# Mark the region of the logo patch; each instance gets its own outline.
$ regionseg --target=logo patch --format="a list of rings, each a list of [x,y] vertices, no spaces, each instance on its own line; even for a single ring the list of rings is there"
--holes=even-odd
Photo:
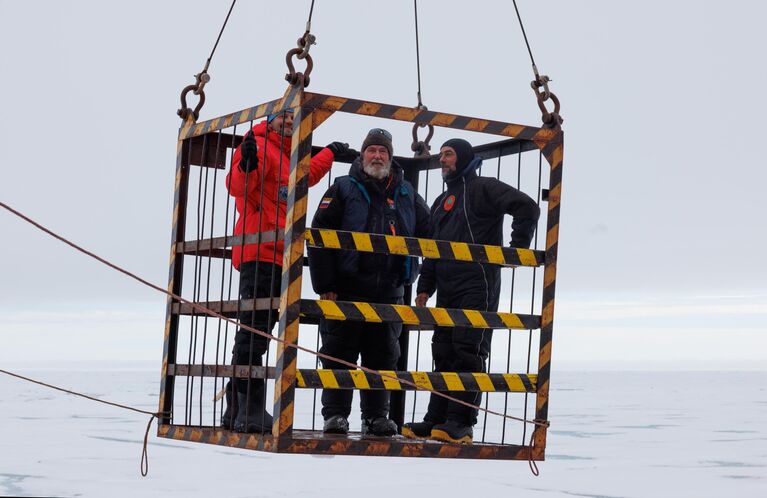
[[[333,199],[328,197],[324,197],[326,198],[323,198],[319,206],[319,209],[324,209],[328,207],[331,203]]]
[[[454,207],[455,201],[455,196],[453,195],[449,195],[445,200],[443,204],[443,207],[445,211],[449,211],[450,210]]]
[[[393,199],[387,198],[388,205],[390,209],[395,209],[395,203]]]

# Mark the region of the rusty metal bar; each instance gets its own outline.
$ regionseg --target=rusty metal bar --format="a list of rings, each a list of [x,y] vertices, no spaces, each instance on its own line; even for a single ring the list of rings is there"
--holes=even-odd
[[[453,444],[427,440],[418,441],[397,437],[391,438],[363,437],[357,434],[342,436],[326,435],[319,431],[294,430],[292,435],[277,439],[272,434],[242,434],[214,428],[189,427],[181,425],[159,425],[158,436],[179,440],[270,452],[314,454],[337,454],[367,456],[384,456],[505,460],[531,460],[530,448],[526,446],[489,444],[476,443],[471,445]],[[542,460],[533,452],[532,460]]]

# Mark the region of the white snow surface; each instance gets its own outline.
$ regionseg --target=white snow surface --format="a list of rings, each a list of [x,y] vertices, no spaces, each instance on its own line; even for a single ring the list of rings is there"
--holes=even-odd
[[[687,497],[765,497],[767,492],[767,372],[579,372],[553,371],[547,460],[539,463],[540,477],[533,477],[526,462],[377,457],[282,455],[157,438],[154,425],[149,436],[149,475],[142,479],[139,468],[142,440],[148,417],[64,394],[0,375],[0,496],[225,496],[230,497],[317,496],[382,498],[418,496],[459,497],[483,496],[628,498],[650,496]],[[16,372],[101,398],[152,411],[157,409],[159,378],[156,370],[46,370],[20,369]]]

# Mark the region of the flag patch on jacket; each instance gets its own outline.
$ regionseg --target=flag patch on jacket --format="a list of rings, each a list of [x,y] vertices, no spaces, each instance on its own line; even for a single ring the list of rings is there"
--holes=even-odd
[[[319,206],[320,209],[324,209],[328,207],[331,203],[333,199],[334,198],[326,197],[324,198],[323,198]]]

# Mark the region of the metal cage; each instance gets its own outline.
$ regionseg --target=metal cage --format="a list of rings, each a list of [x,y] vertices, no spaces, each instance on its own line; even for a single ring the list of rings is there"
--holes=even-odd
[[[279,308],[279,339],[298,344],[300,323],[313,324],[321,317],[365,321],[402,321],[401,358],[396,377],[440,391],[462,390],[504,393],[506,407],[511,393],[523,393],[526,419],[528,395],[534,399],[534,425],[529,444],[524,434],[512,443],[485,440],[486,418],[481,441],[466,445],[396,438],[326,435],[314,429],[314,413],[311,428],[294,427],[294,415],[299,404],[296,389],[340,388],[357,389],[389,389],[398,393],[392,396],[392,418],[401,425],[406,409],[405,392],[411,388],[392,379],[352,371],[299,368],[296,349],[277,344],[275,360],[262,366],[230,366],[227,361],[227,334],[233,334],[232,325],[202,314],[189,305],[168,299],[159,408],[164,414],[157,429],[160,437],[281,453],[299,453],[544,460],[546,444],[563,151],[562,131],[306,92],[298,85],[290,86],[282,98],[197,124],[189,115],[180,129],[177,152],[172,235],[168,290],[224,315],[235,316],[238,310]],[[539,162],[538,200],[548,203],[538,229],[545,227],[545,249],[518,249],[389,236],[307,229],[308,176],[313,131],[336,112],[498,135],[501,140],[475,147],[475,152],[485,159],[497,158],[500,176],[501,157],[532,152]],[[537,304],[541,313],[483,312],[377,304],[302,300],[301,287],[305,245],[494,263],[510,268],[533,267],[531,312]],[[232,153],[243,138],[235,132],[237,125],[286,109],[294,110],[294,122],[285,230],[233,236],[229,199],[224,210],[215,214],[217,174],[227,169]],[[420,331],[451,323],[475,327],[529,331],[528,365],[525,374],[508,372],[477,374],[408,371],[410,330]],[[222,429],[216,422],[222,406],[216,393],[230,376],[274,379],[274,426],[271,434],[245,434]],[[234,245],[284,239],[280,300],[258,299],[241,302],[231,296],[233,273],[229,259]],[[419,176],[439,167],[437,155],[397,159],[405,170],[406,178],[418,188]],[[540,189],[540,161],[548,162],[548,189]],[[537,335],[537,368],[530,366],[534,330]],[[185,262],[193,261],[193,283],[184,282]],[[191,218],[196,220],[197,234],[187,239]],[[534,269],[544,267],[537,293]],[[197,183],[197,207],[189,195]],[[413,393],[413,415],[417,399]]]

